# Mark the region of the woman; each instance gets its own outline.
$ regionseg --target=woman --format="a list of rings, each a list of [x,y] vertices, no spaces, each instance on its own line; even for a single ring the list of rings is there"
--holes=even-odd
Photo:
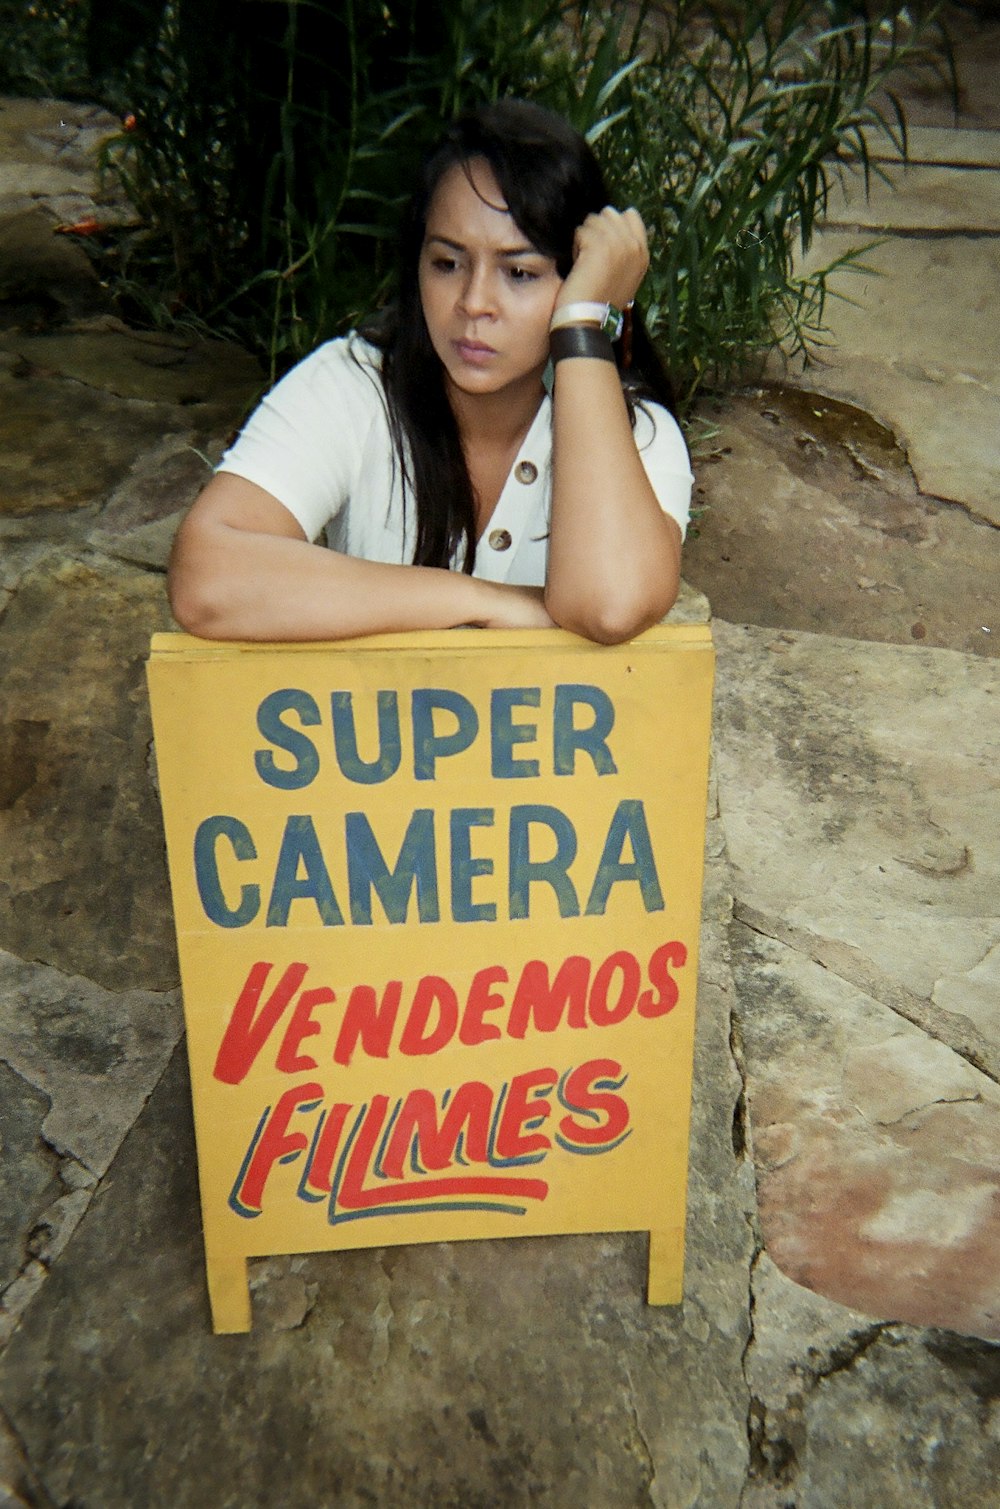
[[[425,165],[404,233],[398,302],[388,316],[347,339],[327,343],[293,369],[256,411],[179,530],[170,569],[171,604],[179,624],[199,636],[254,640],[322,640],[379,632],[472,625],[493,628],[563,627],[600,643],[622,642],[659,620],[674,602],[692,479],[683,439],[668,410],[625,392],[612,338],[649,265],[645,232],[637,211],[611,209],[597,163],[582,138],[557,116],[525,102],[504,101],[456,121]],[[638,319],[634,335],[636,369],[648,395],[658,378],[655,359]]]

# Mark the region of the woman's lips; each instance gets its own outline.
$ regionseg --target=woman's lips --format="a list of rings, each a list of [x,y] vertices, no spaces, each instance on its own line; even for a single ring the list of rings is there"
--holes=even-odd
[[[497,353],[495,349],[481,342],[462,340],[453,341],[453,346],[462,361],[474,366],[485,366]]]

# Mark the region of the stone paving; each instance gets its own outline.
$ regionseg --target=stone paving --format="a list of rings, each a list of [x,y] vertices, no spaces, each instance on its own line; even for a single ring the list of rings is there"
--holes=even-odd
[[[644,1239],[602,1236],[421,1247],[270,1260],[253,1265],[254,1332],[217,1338],[209,1331],[181,1018],[142,672],[150,632],[168,626],[162,573],[175,521],[263,378],[246,357],[218,345],[129,332],[115,322],[85,260],[50,228],[94,199],[87,154],[112,122],[86,107],[0,101],[0,539],[0,1458],[1,1509],[336,1509],[365,1506],[723,1509],[993,1509],[1000,1500],[1000,838],[997,790],[998,352],[982,298],[996,271],[1000,133],[976,87],[966,101],[968,142],[923,100],[919,160],[872,209],[848,198],[826,246],[872,216],[887,227],[874,313],[836,305],[838,345],[821,368],[738,395],[709,415],[720,428],[698,470],[705,515],[687,553],[687,615],[712,607],[719,660],[695,1086],[685,1302],[678,1310],[643,1305]],[[1000,27],[985,28],[973,56],[983,52],[1000,57]],[[913,279],[933,253],[940,277]]]

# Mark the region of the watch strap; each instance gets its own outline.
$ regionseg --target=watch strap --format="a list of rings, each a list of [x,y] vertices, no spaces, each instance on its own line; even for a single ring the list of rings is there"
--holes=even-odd
[[[610,303],[579,301],[561,307],[554,311],[550,325],[552,331],[568,326],[591,325],[606,333],[612,341],[618,340],[622,332],[624,321],[623,312]]]
[[[555,329],[550,335],[550,358],[555,365],[563,359],[579,357],[604,360],[615,364],[615,356],[610,337],[604,330],[591,325],[570,325]]]

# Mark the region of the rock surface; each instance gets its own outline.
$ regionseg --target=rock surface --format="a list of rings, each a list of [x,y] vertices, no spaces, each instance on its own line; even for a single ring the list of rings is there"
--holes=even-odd
[[[0,954],[0,1504],[18,1509],[268,1509],[552,1506],[556,1509],[995,1509],[1000,1462],[1000,1312],[996,1263],[1000,1165],[1000,820],[996,778],[997,370],[991,303],[1000,111],[993,88],[1000,24],[974,33],[963,11],[956,36],[966,92],[957,132],[938,85],[910,100],[915,168],[869,207],[845,203],[842,224],[892,227],[864,312],[836,310],[841,345],[797,385],[770,384],[705,415],[720,427],[698,469],[706,512],[687,550],[682,619],[716,611],[718,691],[700,984],[685,1299],[676,1311],[644,1306],[645,1240],[636,1236],[457,1244],[263,1260],[252,1266],[255,1331],[243,1338],[209,1333],[189,1098],[142,668],[150,631],[167,625],[162,574],[175,524],[263,379],[241,352],[127,331],[108,312],[82,252],[51,229],[83,203],[111,211],[92,175],[93,145],[117,123],[85,107],[0,101],[0,162],[33,186],[29,202],[0,177]],[[828,226],[825,253],[861,233]]]

